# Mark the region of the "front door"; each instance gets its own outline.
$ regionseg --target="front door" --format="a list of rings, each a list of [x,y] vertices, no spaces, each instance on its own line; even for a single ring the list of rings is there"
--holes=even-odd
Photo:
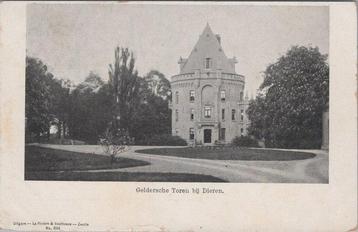
[[[204,143],[211,143],[212,130],[210,129],[204,129]]]

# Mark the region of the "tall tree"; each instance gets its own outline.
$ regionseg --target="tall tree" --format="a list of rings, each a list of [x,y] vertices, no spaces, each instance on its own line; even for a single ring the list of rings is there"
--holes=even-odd
[[[327,55],[322,55],[317,48],[298,46],[294,46],[283,56],[279,58],[277,62],[268,66],[264,73],[264,80],[260,87],[260,92],[255,101],[251,102],[248,111],[248,115],[251,122],[249,132],[257,137],[265,139],[266,146],[273,147],[300,148],[320,148],[322,131],[322,112],[328,103],[329,95],[329,68],[327,62]]]
[[[128,48],[123,48],[117,47],[115,50],[115,56],[114,63],[109,65],[109,85],[111,89],[114,105],[113,103],[113,108],[112,129],[115,131],[121,129],[128,130],[132,115],[133,115],[136,105],[139,101],[140,89],[140,79],[137,72],[134,68],[135,64],[135,59],[132,52],[130,52]]]
[[[50,123],[53,118],[50,110],[53,99],[51,95],[51,82],[53,82],[53,75],[47,70],[47,66],[43,64],[41,60],[34,58],[30,57],[26,57],[26,94],[25,103],[26,125],[26,137],[29,138],[35,135],[39,139],[41,135],[45,133],[49,133]]]
[[[59,139],[68,134],[67,127],[69,116],[71,112],[70,111],[70,94],[71,88],[73,84],[70,80],[56,79],[54,79],[51,83],[51,95],[53,100],[50,109],[52,113],[54,116],[54,120],[52,121],[52,125],[56,125],[57,127],[58,135]]]

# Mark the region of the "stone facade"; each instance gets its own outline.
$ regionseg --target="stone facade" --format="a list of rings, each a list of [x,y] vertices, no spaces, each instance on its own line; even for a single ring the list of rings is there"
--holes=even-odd
[[[230,143],[235,136],[246,135],[249,122],[246,114],[246,110],[248,106],[248,97],[244,95],[245,81],[245,77],[236,73],[235,68],[236,58],[227,58],[221,46],[221,40],[220,36],[213,33],[209,25],[206,26],[197,43],[187,59],[180,58],[178,62],[180,66],[180,73],[171,77],[172,102],[169,104],[172,111],[172,134],[177,135],[188,141],[189,144],[204,145],[211,145],[221,143]]]

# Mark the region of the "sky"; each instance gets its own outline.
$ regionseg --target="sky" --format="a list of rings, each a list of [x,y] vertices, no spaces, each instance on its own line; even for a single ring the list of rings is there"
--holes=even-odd
[[[29,4],[27,10],[27,54],[40,59],[48,66],[50,71],[58,78],[70,79],[77,84],[83,81],[91,70],[100,75],[104,80],[108,80],[108,65],[114,61],[114,50],[116,46],[127,47],[133,51],[136,58],[136,68],[140,75],[146,75],[152,68],[162,72],[169,80],[171,76],[179,73],[178,57],[187,58],[196,43],[207,22],[215,34],[220,34],[222,47],[228,58],[235,56],[238,61],[236,65],[236,72],[245,76],[247,93],[254,95],[257,89],[263,80],[263,72],[268,65],[275,62],[281,56],[293,45],[318,46],[321,53],[328,54],[329,48],[329,7],[313,6],[257,6],[202,4],[133,4],[118,3],[114,4],[86,4]]]

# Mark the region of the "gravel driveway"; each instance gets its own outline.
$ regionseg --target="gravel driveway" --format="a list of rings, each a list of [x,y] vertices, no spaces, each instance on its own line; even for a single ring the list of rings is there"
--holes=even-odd
[[[118,156],[146,161],[151,163],[151,165],[127,168],[107,170],[91,170],[90,172],[118,171],[125,172],[162,172],[202,174],[214,176],[230,182],[263,183],[328,183],[328,152],[321,150],[290,150],[294,151],[308,152],[316,154],[315,158],[303,160],[285,161],[253,161],[231,160],[218,160],[196,159],[167,156],[153,155],[136,153],[135,150],[151,148],[156,148],[156,146],[133,146],[127,151]],[[91,153],[104,155],[102,148],[97,145],[56,145],[42,144],[38,146],[77,152]]]

